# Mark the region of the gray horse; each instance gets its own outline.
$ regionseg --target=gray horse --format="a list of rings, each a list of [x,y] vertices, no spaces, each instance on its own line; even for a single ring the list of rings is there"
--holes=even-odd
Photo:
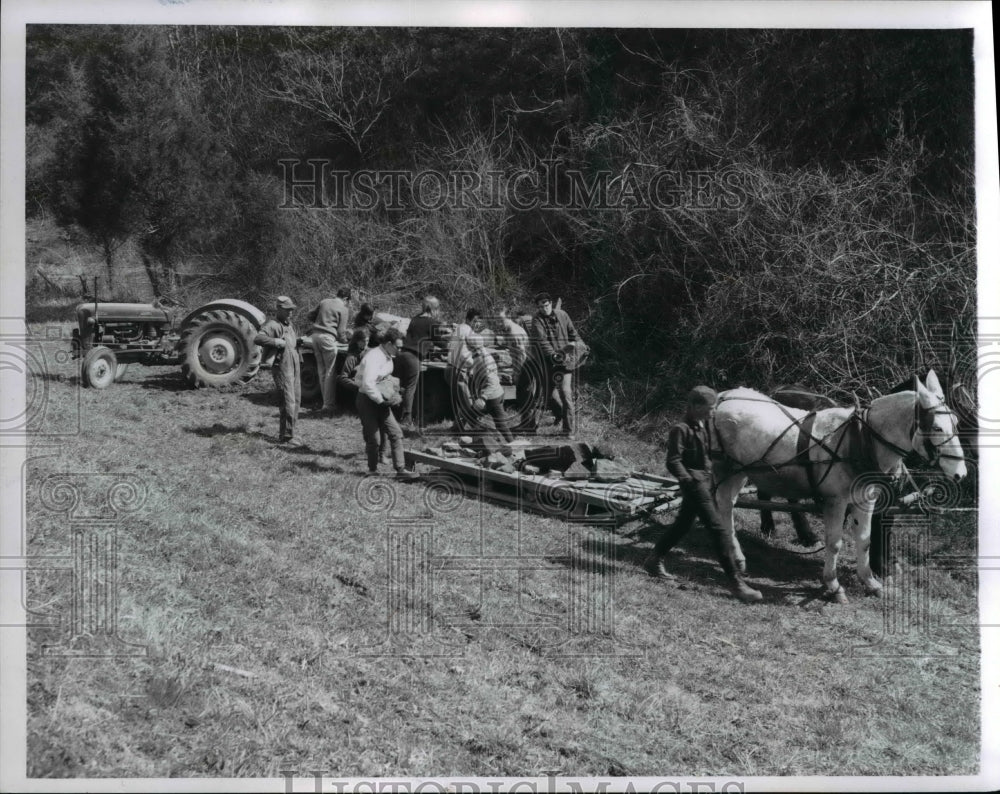
[[[825,559],[823,579],[828,597],[844,604],[848,600],[837,578],[837,558],[842,547],[844,521],[849,511],[857,549],[857,574],[869,593],[880,593],[882,586],[872,573],[869,563],[870,530],[876,497],[866,485],[866,478],[888,476],[912,450],[958,481],[967,471],[957,432],[957,419],[945,401],[937,376],[931,370],[923,384],[914,380],[915,389],[876,398],[864,412],[849,408],[831,408],[818,411],[806,421],[808,412],[784,406],[757,391],[741,388],[721,393],[713,421],[723,456],[714,463],[718,508],[729,535],[730,552],[743,570],[746,562],[733,528],[733,507],[740,490],[748,479],[765,492],[788,498],[811,498],[821,501],[825,528]]]

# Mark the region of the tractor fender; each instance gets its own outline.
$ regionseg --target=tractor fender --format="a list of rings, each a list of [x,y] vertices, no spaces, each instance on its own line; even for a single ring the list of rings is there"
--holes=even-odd
[[[184,329],[197,317],[208,311],[217,310],[233,311],[248,320],[255,330],[259,330],[266,320],[266,315],[253,305],[239,299],[219,299],[203,305],[188,313],[181,322],[180,329]]]

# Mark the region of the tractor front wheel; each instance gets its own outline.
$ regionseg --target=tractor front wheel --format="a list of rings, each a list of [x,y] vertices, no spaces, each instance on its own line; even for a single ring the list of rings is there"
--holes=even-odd
[[[178,347],[182,362],[182,372],[191,385],[197,387],[219,387],[250,379],[260,367],[261,350],[253,341],[256,332],[250,322],[235,312],[220,310],[211,310],[194,318],[182,329]]]
[[[102,345],[91,349],[86,355],[83,361],[81,373],[84,386],[99,389],[104,389],[109,387],[115,382],[119,366],[114,351]]]

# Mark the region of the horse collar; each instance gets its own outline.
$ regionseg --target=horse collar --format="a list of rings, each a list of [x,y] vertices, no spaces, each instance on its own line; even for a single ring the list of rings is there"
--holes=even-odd
[[[856,410],[854,414],[864,451],[863,457],[873,469],[879,470],[876,442],[904,458],[910,450],[902,448],[886,438],[873,427],[870,422],[870,406],[860,411]],[[916,429],[914,425],[911,429],[909,436],[911,449],[914,448],[913,441]]]

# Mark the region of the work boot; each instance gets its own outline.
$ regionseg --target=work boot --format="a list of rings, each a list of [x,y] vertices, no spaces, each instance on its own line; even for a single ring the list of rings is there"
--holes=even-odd
[[[650,576],[659,579],[672,580],[677,578],[667,570],[665,566],[663,557],[655,554],[652,554],[648,556],[643,565],[644,568]]]
[[[764,600],[761,592],[751,587],[745,582],[741,576],[734,576],[730,582],[730,589],[734,596],[745,603],[756,603]]]

